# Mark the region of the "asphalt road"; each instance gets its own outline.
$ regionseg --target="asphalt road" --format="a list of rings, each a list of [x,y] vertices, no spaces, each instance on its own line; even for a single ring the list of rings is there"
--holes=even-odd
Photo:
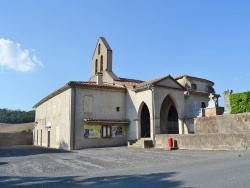
[[[125,147],[100,148],[96,149],[87,149],[72,151],[67,151],[43,148],[31,146],[11,146],[6,147],[0,147],[0,187],[84,187],[210,187],[250,187],[250,151],[188,151],[182,150],[168,151],[149,149],[137,149]]]

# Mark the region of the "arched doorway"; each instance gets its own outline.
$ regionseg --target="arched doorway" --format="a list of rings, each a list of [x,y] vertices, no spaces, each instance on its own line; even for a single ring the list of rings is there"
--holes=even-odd
[[[174,102],[170,96],[168,95],[163,101],[161,108],[160,115],[160,133],[163,134],[179,134],[178,116],[178,114],[175,103]]]
[[[169,110],[168,115],[168,134],[179,134],[178,118],[178,114],[175,107],[172,105]]]
[[[150,137],[150,115],[149,110],[146,104],[144,102],[141,112],[141,117],[140,115],[141,125],[141,138]]]

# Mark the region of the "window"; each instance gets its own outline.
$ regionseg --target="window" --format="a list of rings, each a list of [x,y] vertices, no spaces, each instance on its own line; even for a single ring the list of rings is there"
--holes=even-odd
[[[116,107],[116,111],[119,112],[120,111],[120,107]]]
[[[100,66],[100,71],[103,71],[103,56],[101,56],[100,63],[101,61]]]
[[[96,58],[95,65],[95,74],[97,74],[98,70],[98,60]]]
[[[98,56],[100,54],[100,50],[101,46],[102,45],[98,44]]]
[[[205,102],[201,102],[201,108],[206,108],[206,103]]]
[[[215,91],[213,87],[209,85],[205,86],[207,87],[207,92],[211,93],[215,93]]]
[[[103,125],[102,128],[102,137],[105,138],[110,138],[111,136],[111,126],[109,125]]]
[[[92,113],[93,111],[93,96],[89,95],[85,95],[83,99],[83,109],[84,113]]]
[[[193,90],[197,90],[197,85],[195,84],[191,84],[191,89]]]

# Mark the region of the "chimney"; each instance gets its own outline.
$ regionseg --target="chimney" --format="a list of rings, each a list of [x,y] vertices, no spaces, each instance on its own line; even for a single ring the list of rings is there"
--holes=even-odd
[[[103,83],[103,73],[98,72],[97,75],[97,83],[96,81],[97,85],[102,85]]]

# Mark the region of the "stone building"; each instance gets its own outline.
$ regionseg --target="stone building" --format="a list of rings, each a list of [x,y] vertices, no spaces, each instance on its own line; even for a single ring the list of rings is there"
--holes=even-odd
[[[83,82],[70,81],[65,85],[44,98],[33,106],[36,110],[36,125],[34,129],[34,144],[47,147],[69,149],[77,149],[93,147],[101,147],[121,145],[126,145],[128,141],[138,141],[145,138],[152,141],[155,146],[155,136],[158,134],[189,134],[194,132],[194,126],[193,119],[198,116],[202,116],[203,109],[208,105],[209,97],[209,93],[215,93],[213,86],[213,82],[205,79],[184,75],[174,78],[170,75],[163,76],[150,81],[144,81],[118,77],[112,70],[112,50],[105,38],[100,37],[97,43],[92,59],[92,75],[89,81]]]

